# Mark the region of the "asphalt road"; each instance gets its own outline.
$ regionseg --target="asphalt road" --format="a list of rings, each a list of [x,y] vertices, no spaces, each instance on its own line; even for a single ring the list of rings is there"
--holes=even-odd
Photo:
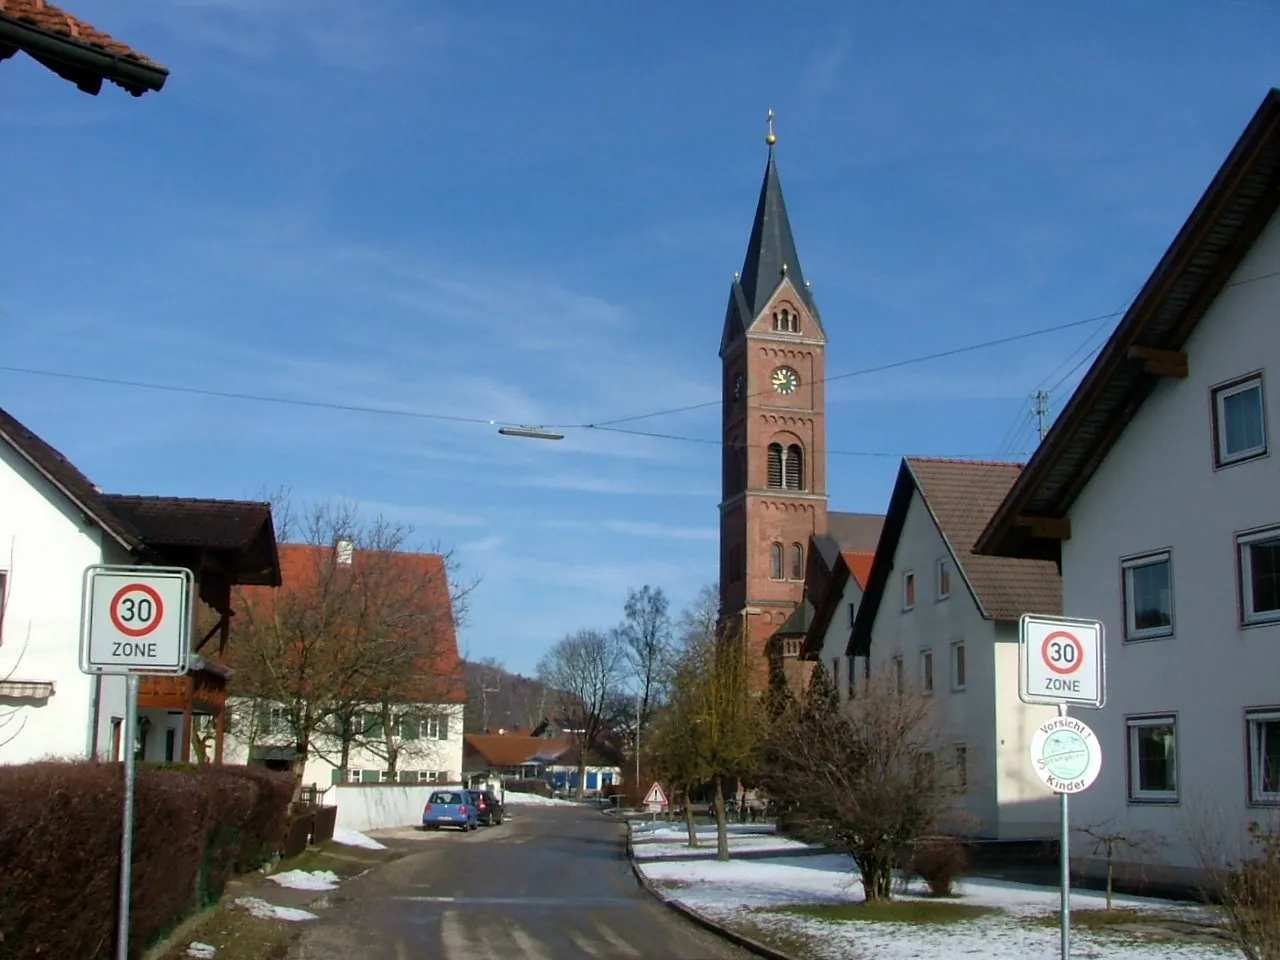
[[[622,825],[587,807],[512,807],[509,821],[467,834],[453,832],[411,833],[401,842],[419,844],[417,852],[346,884],[332,896],[320,920],[308,921],[303,937],[290,955],[297,960],[693,960],[745,960],[750,954],[693,925],[656,901],[639,886],[624,855]]]

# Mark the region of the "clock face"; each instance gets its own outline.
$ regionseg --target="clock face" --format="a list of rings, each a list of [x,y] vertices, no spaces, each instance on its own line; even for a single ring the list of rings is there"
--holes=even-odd
[[[741,399],[742,397],[744,386],[744,376],[739,372],[735,377],[733,384],[733,399],[736,401]]]
[[[799,375],[792,369],[788,367],[780,367],[775,369],[771,377],[771,382],[774,388],[779,394],[786,396],[795,392],[800,382]]]

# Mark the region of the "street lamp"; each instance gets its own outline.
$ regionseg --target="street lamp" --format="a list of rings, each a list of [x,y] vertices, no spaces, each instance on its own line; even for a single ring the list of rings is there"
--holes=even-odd
[[[545,440],[561,440],[565,438],[563,434],[542,429],[537,427],[527,426],[519,427],[502,427],[498,429],[499,434],[505,436]]]

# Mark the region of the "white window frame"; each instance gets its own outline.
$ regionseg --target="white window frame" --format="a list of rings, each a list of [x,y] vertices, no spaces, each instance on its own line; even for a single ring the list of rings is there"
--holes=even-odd
[[[1265,709],[1254,709],[1246,712],[1246,720],[1248,752],[1249,804],[1257,806],[1280,806],[1280,789],[1268,792],[1262,790],[1263,776],[1260,725],[1264,723],[1280,723],[1280,707]]]
[[[1154,552],[1125,558],[1121,560],[1124,615],[1124,640],[1129,641],[1138,641],[1173,637],[1176,627],[1176,617],[1174,591],[1174,576],[1171,549]],[[1139,629],[1135,626],[1136,607],[1134,601],[1133,571],[1144,567],[1157,565],[1161,563],[1167,564],[1169,573],[1169,602],[1170,624],[1166,627]]]
[[[1266,410],[1266,397],[1262,373],[1258,372],[1211,388],[1211,395],[1213,415],[1215,468],[1223,468],[1250,461],[1267,455],[1269,447],[1269,434]],[[1262,444],[1257,447],[1231,454],[1225,449],[1226,435],[1225,400],[1230,397],[1257,389],[1262,431]]]
[[[932,648],[920,650],[920,676],[922,692],[927,695],[933,693],[936,679],[935,672],[935,662]]]
[[[951,685],[951,689],[957,692],[964,691],[967,686],[967,657],[965,649],[965,640],[951,642],[949,670]],[[964,673],[963,677],[959,674]]]
[[[904,612],[914,609],[915,603],[915,576],[913,571],[909,570],[904,572],[902,580],[903,591],[902,600],[902,608]]]
[[[1133,804],[1175,804],[1179,802],[1181,776],[1180,749],[1176,713],[1126,717],[1126,755],[1128,775],[1128,803]],[[1145,791],[1140,788],[1139,761],[1136,732],[1143,728],[1171,726],[1173,737],[1174,790],[1170,791]]]
[[[850,602],[847,606],[848,611],[849,629],[852,629],[856,621],[857,607],[856,602]]]
[[[1251,569],[1251,559],[1249,547],[1257,543],[1280,541],[1280,525],[1236,535],[1241,623],[1246,626],[1262,625],[1280,622],[1280,610],[1259,612],[1254,609],[1253,580]]]
[[[936,566],[936,583],[937,601],[947,600],[951,594],[951,584],[954,574],[954,565],[948,556],[938,560]]]

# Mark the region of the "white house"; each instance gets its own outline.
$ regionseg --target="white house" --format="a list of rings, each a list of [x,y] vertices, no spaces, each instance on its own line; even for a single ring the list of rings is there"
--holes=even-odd
[[[874,553],[850,550],[838,550],[821,601],[816,605],[802,651],[802,659],[819,662],[832,679],[842,702],[847,701],[852,692],[855,678],[854,661],[847,653],[857,610],[862,600]]]
[[[384,726],[381,698],[341,716],[323,717],[310,734],[301,782],[322,787],[338,783],[460,783],[463,775],[463,716],[466,697],[445,562],[440,554],[357,549],[350,540],[339,540],[332,546],[293,543],[278,546],[282,584],[278,589],[254,588],[240,591],[239,599],[245,623],[257,617],[288,623],[297,614],[320,603],[342,603],[344,595],[362,607],[395,609],[397,618],[413,617],[419,624],[413,662],[396,681],[388,707],[392,726],[389,735]],[[286,624],[283,644],[272,644],[247,629],[235,636],[246,666],[239,686],[233,680],[232,723],[227,736],[229,757],[288,770],[296,758],[297,738],[292,727],[292,710],[272,700],[303,686],[317,674],[302,666],[291,675],[285,650],[296,650]],[[248,668],[249,662],[260,668],[270,661],[269,673],[285,675],[284,683],[264,690],[251,689],[261,671]],[[355,648],[317,644],[304,650],[302,656],[317,657]],[[342,746],[345,738],[348,748],[344,767]],[[390,769],[392,752],[396,757],[394,777]],[[260,649],[248,649],[258,642],[269,644]],[[337,735],[345,726],[350,736]]]
[[[1022,704],[1018,691],[1018,619],[1024,612],[1057,613],[1061,607],[1060,585],[1056,567],[1050,562],[974,556],[971,546],[1022,469],[1017,463],[911,458],[902,461],[848,650],[856,673],[884,669],[895,671],[899,688],[937,699],[935,721],[951,745],[964,788],[960,831],[976,837],[1005,840],[1055,837],[1057,806],[1053,796],[1032,771],[1029,756],[1030,737],[1036,725],[1053,715],[1053,709]]]
[[[1201,865],[1198,839],[1207,829],[1240,850],[1247,821],[1267,819],[1280,805],[1280,463],[1270,455],[1274,426],[1280,419],[1276,380],[1280,372],[1280,91],[1271,91],[982,536],[977,548],[991,555],[1049,558],[1061,563],[1065,614],[1101,620],[1105,626],[1107,693],[1103,709],[1076,711],[1097,732],[1104,760],[1096,785],[1071,800],[1075,824],[1111,823],[1114,830],[1158,842],[1150,851],[1120,850],[1133,872],[1150,881],[1193,882]],[[1081,868],[1102,870],[1097,856],[1084,855]]]
[[[0,409],[0,762],[17,763],[52,757],[120,757],[125,681],[118,677],[91,677],[80,672],[78,655],[82,582],[86,566],[102,563],[185,565],[197,574],[202,599],[218,611],[225,611],[231,583],[272,583],[277,574],[270,508],[268,504],[103,494],[69,460],[9,414]],[[225,688],[225,629],[214,629],[203,641],[187,678],[143,678],[139,694],[139,755],[148,760],[186,760],[205,728],[214,754],[221,750],[217,732]]]

